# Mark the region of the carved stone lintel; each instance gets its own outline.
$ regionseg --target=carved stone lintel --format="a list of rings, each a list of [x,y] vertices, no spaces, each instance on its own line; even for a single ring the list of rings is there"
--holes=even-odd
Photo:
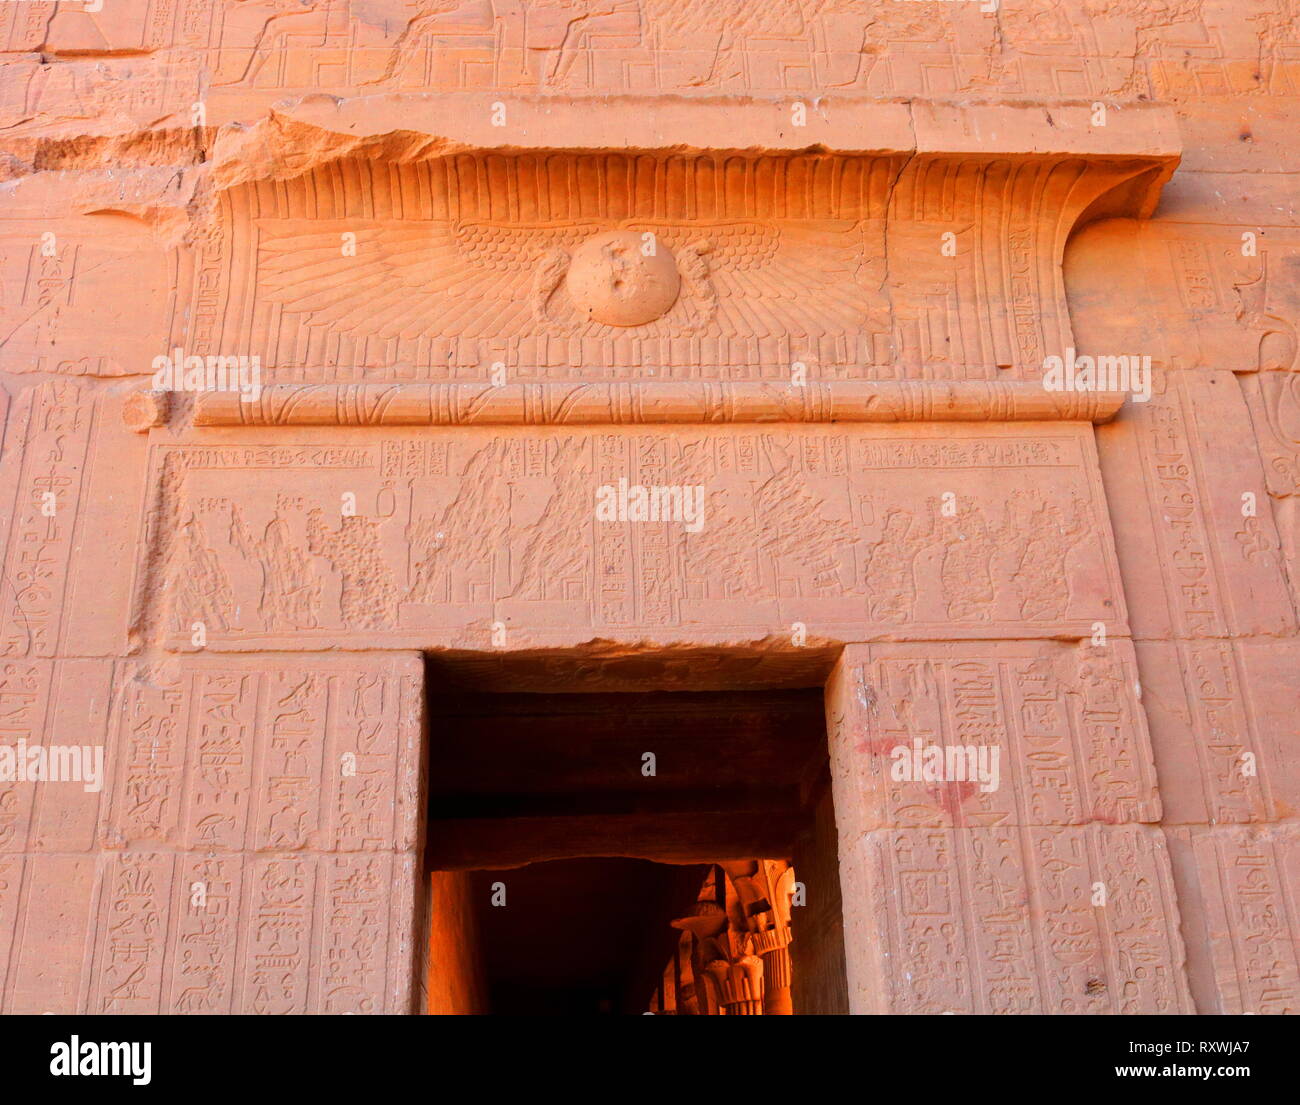
[[[383,383],[266,386],[255,400],[236,392],[210,392],[199,395],[194,415],[195,426],[573,425],[979,421],[1107,421],[1119,411],[1127,392],[1051,392],[1035,381],[844,381],[811,383],[801,386],[751,382],[635,382],[623,383],[547,384]]]

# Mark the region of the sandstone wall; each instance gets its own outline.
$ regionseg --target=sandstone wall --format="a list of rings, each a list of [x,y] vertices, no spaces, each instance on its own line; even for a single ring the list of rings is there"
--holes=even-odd
[[[460,7],[421,0],[128,0],[99,4],[0,4],[0,417],[0,719],[4,745],[103,747],[105,784],[0,782],[0,1012],[408,1012],[421,1004],[423,651],[729,649],[733,658],[797,667],[801,648],[840,650],[827,698],[850,1008],[860,1012],[1295,1012],[1300,1001],[1297,704],[1300,700],[1300,151],[1300,4],[1295,0],[765,0],[490,0]],[[614,228],[655,235],[683,287],[669,308],[627,327],[587,314],[564,277],[583,243]],[[891,783],[887,747],[920,734],[998,745],[1008,785],[993,795]],[[1043,358],[1066,351],[1152,357],[1152,398],[1115,407],[1040,392]],[[590,517],[595,484],[704,486],[708,525],[598,528]],[[259,401],[152,389],[155,357],[257,357],[267,389]],[[440,1001],[470,1001],[470,968]],[[841,1004],[816,965],[818,1004]]]

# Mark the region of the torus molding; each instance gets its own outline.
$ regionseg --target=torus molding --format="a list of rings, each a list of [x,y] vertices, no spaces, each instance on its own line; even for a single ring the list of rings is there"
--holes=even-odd
[[[1107,421],[1120,410],[1126,392],[1063,393],[1045,391],[1040,383],[1012,381],[835,381],[797,386],[758,382],[702,382],[554,383],[501,385],[420,382],[265,386],[255,400],[234,391],[201,393],[194,408],[194,426],[591,425],[746,423]]]

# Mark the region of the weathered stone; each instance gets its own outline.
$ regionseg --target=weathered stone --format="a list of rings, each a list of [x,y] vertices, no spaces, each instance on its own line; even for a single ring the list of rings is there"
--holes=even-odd
[[[1296,1012],[1300,657],[1300,156],[1300,12],[1294,0],[911,4],[890,0],[529,0],[275,3],[0,4],[0,310],[0,1013],[454,1013],[499,1010],[529,990],[595,992],[616,974],[633,1007],[664,1014]],[[486,911],[516,889],[531,911]]]

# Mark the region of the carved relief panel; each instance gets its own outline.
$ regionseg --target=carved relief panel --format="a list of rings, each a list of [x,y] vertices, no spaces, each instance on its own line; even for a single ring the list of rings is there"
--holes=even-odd
[[[510,647],[571,644],[597,636],[671,639],[686,630],[716,640],[787,635],[793,622],[825,636],[1026,637],[1092,633],[1096,621],[1123,633],[1124,614],[1089,426],[1025,422],[1017,426],[819,429],[547,428],[398,435],[332,429],[326,441],[304,430],[193,433],[187,443],[155,436],[150,449],[151,498],[139,542],[150,551],[136,571],[134,627],[144,638],[177,649],[459,646],[492,649],[494,624],[510,633]],[[679,517],[636,515],[637,494],[685,504]]]
[[[377,654],[366,657],[187,658],[160,665],[120,661],[12,661],[0,676],[0,704],[9,720],[4,746],[21,737],[37,748],[65,742],[103,747],[105,771],[94,788],[59,781],[40,788],[13,782],[0,783],[0,940],[26,933],[16,954],[0,957],[0,1005],[6,1013],[405,1013],[412,1005],[414,894],[419,875],[422,667],[419,657]]]
[[[915,123],[944,153],[823,154],[488,152],[416,160],[340,158],[296,175],[241,184],[224,191],[185,280],[193,320],[172,335],[189,353],[259,356],[272,382],[420,379],[677,379],[901,378],[992,378],[1004,370],[1037,378],[1044,355],[1071,341],[1056,259],[1075,218],[1098,196],[1161,163],[1160,150],[1123,161],[1058,157],[1031,160],[982,154],[968,132],[972,121],[936,112]]]
[[[844,900],[850,1007],[856,1013],[1183,1013],[1192,1011],[1167,842],[1155,823],[1161,817],[1145,720],[1136,698],[1136,670],[1129,641],[1103,646],[1058,642],[851,645],[844,652],[825,693]]]

